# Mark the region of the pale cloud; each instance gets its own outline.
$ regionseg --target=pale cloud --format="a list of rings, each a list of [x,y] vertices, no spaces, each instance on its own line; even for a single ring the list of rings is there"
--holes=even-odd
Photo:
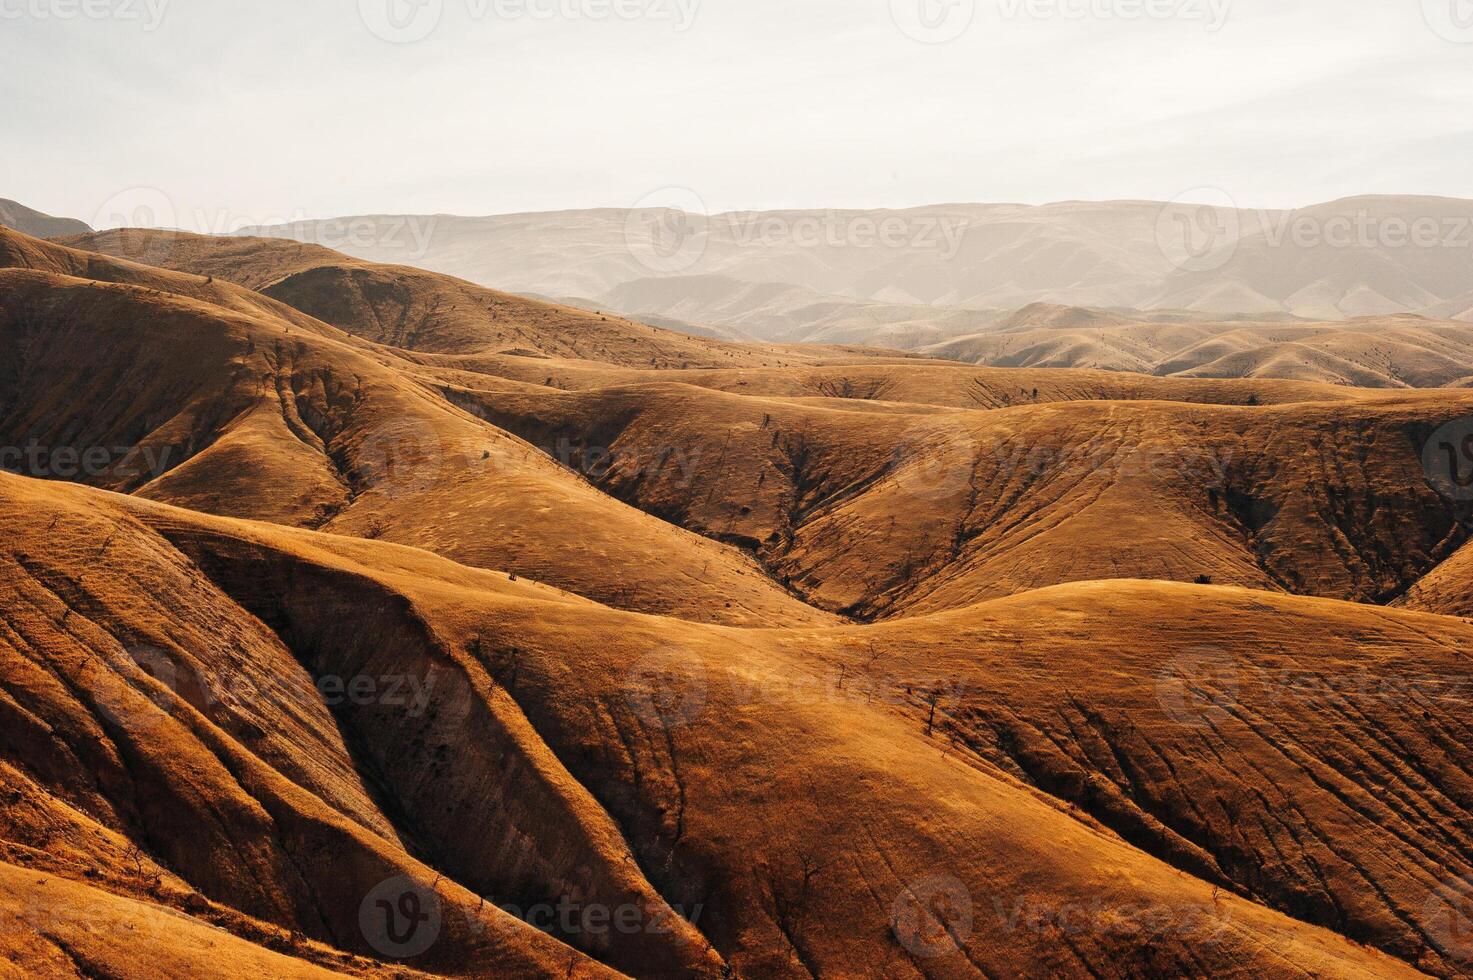
[[[162,190],[187,228],[364,212],[501,212],[631,204],[663,186],[691,187],[712,209],[905,205],[946,201],[1166,198],[1209,184],[1250,206],[1292,206],[1360,192],[1473,195],[1466,167],[1473,88],[1473,45],[1454,44],[1433,0],[780,0],[364,0],[313,1],[0,0],[1,195],[90,221],[102,204],[138,186]],[[425,37],[409,44],[382,39],[395,23]]]

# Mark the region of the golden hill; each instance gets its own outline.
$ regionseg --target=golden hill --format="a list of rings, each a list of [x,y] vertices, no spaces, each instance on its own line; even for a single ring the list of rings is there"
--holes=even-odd
[[[0,226],[0,268],[25,269],[103,282],[134,286],[157,293],[168,293],[212,304],[237,313],[267,317],[306,330],[337,335],[322,323],[292,307],[220,277],[176,272],[37,239]]]
[[[108,232],[87,242],[158,266],[0,231],[0,569],[0,972],[92,976],[802,977],[1473,976],[1465,932],[1473,862],[1473,782],[1467,762],[1470,506],[1436,479],[1428,452],[1473,411],[1473,391],[1373,390],[1307,380],[1160,377],[1119,371],[984,367],[862,353],[700,340],[285,242]]]
[[[439,910],[436,942],[405,962],[444,975],[550,975],[581,960],[557,939],[636,975],[863,973],[898,975],[936,966],[958,975],[1015,972],[1309,972],[1333,976],[1395,975],[1408,967],[1267,906],[1282,903],[1295,913],[1332,923],[1436,969],[1435,920],[1414,898],[1437,869],[1410,876],[1385,856],[1428,833],[1405,815],[1387,838],[1346,836],[1338,855],[1380,891],[1328,878],[1322,907],[1277,889],[1296,874],[1290,865],[1250,879],[1225,857],[1206,875],[1200,854],[1138,812],[1150,805],[1211,853],[1228,816],[1191,830],[1169,807],[1179,788],[1153,754],[1227,793],[1248,770],[1201,765],[1196,693],[1158,699],[1158,675],[1200,647],[1200,636],[1161,633],[1160,612],[1185,603],[1234,623],[1244,662],[1330,671],[1312,652],[1354,629],[1379,675],[1456,678],[1460,668],[1448,648],[1473,637],[1469,626],[1328,603],[1138,584],[1036,596],[1073,623],[1078,653],[1058,656],[1059,635],[1029,605],[1003,604],[866,630],[740,631],[620,613],[404,548],[218,519],[81,489],[2,477],[9,617],[4,688],[16,737],[5,741],[11,839],[75,877],[92,868],[115,889],[156,904],[238,910],[235,930],[286,928],[288,950],[313,941],[372,956],[358,911],[384,881],[406,879]],[[1101,794],[1084,810],[1042,793],[1073,771],[1026,740],[992,735],[988,724],[1057,725],[1016,697],[995,717],[987,699],[1028,675],[1039,704],[1073,704],[1103,727],[1120,711],[1136,719],[1106,766],[1086,739],[1071,764],[1095,771]],[[1302,736],[1297,763],[1217,717],[1218,700],[1202,700],[1223,741],[1298,794],[1305,830],[1349,818],[1370,828],[1396,811],[1353,808],[1327,789],[1294,790],[1290,778],[1329,750]],[[634,907],[642,917],[686,910],[658,931],[536,933],[497,907],[572,894],[581,906]],[[421,702],[335,696],[333,678],[398,678]],[[1302,705],[1252,706],[1315,731]],[[1094,628],[1112,637],[1097,656],[1122,668],[1113,682],[1093,664]],[[929,694],[942,679],[955,680],[938,723]],[[1104,650],[1138,649],[1146,662],[1130,669]],[[130,840],[150,845],[141,873],[129,866]],[[1435,732],[1417,712],[1396,733]],[[1116,917],[1124,907],[1151,912],[1153,925]],[[1063,673],[1040,685],[1038,656]],[[1243,782],[1239,806],[1260,806]],[[1370,768],[1342,778],[1386,778]],[[1438,793],[1463,792],[1439,776]],[[1430,840],[1421,861],[1443,856]]]
[[[747,386],[722,376],[723,391],[666,382],[553,392],[526,384],[467,379],[444,388],[451,400],[537,445],[614,495],[658,516],[753,551],[790,588],[820,607],[867,618],[939,610],[1063,582],[1122,577],[1212,582],[1362,601],[1381,601],[1398,595],[1467,540],[1460,514],[1426,484],[1421,450],[1429,434],[1445,422],[1473,414],[1473,398],[1445,393],[1387,394],[1273,385],[1263,395],[1246,381],[1192,392],[1230,404],[1171,402],[1184,383],[1104,374],[1097,380],[1115,400],[1088,400],[1092,377],[1048,372],[990,374],[934,368],[931,402],[947,402],[948,381],[984,405],[1005,405],[996,387],[1003,378],[1044,381],[1003,408],[961,410],[854,399],[767,395],[760,379]],[[906,367],[878,398],[901,397]],[[648,465],[673,450],[680,465]],[[1123,400],[1125,383],[1140,400]]]
[[[16,354],[0,379],[0,443],[13,448],[6,465],[35,475],[68,478],[198,509],[417,544],[472,564],[500,568],[630,608],[736,621],[827,621],[769,581],[751,559],[651,518],[608,498],[534,449],[475,418],[356,345],[165,293],[22,270],[0,270],[0,342]]]

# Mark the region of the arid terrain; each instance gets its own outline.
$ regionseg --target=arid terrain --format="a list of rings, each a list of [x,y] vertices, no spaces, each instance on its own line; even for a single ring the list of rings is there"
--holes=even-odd
[[[845,295],[829,329],[773,329],[700,312],[731,293],[721,281],[634,283],[613,255],[622,215],[567,211],[553,234],[521,217],[445,220],[429,262],[273,237],[57,227],[21,208],[0,237],[0,977],[83,977],[1448,977],[1473,976],[1473,336],[1451,274],[1427,255],[1318,268],[1311,248],[1289,274],[1248,240],[1225,265],[1254,302],[1163,264],[1139,208],[1062,204],[1042,215],[979,207],[958,249],[983,249],[996,275],[1048,268],[1059,284],[943,283],[925,262],[884,270],[891,287],[853,296],[857,271],[819,262],[771,308]],[[709,275],[756,282],[773,260],[735,246]]]

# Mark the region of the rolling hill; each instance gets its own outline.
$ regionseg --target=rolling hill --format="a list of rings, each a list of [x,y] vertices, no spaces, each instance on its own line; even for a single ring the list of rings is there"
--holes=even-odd
[[[409,539],[467,562],[500,568],[652,612],[682,609],[696,616],[821,619],[768,580],[749,558],[664,524],[610,499],[532,448],[449,404],[413,377],[413,365],[322,325],[314,332],[159,290],[15,269],[0,271],[0,337],[13,354],[0,381],[0,437],[28,472],[69,478],[208,511],[394,540]],[[561,555],[542,549],[559,537],[567,544]]]
[[[79,220],[55,217],[35,210],[8,199],[0,199],[0,226],[18,231],[23,234],[40,238],[88,233],[92,230],[86,223]]]
[[[921,348],[924,354],[972,363],[1003,367],[1083,367],[1151,374],[1164,377],[1271,378],[1377,388],[1422,388],[1452,386],[1473,372],[1473,324],[1409,314],[1363,317],[1336,322],[1256,321],[1250,318],[1216,321],[1186,316],[1034,306],[1021,310],[988,329]]]
[[[788,398],[740,381],[721,392],[672,383],[623,384],[555,395],[521,384],[471,382],[445,390],[454,401],[586,473],[604,490],[651,513],[752,551],[788,587],[814,605],[864,619],[935,611],[1069,581],[1111,578],[1198,579],[1358,601],[1380,601],[1397,596],[1464,542],[1466,515],[1425,485],[1421,446],[1443,422],[1473,415],[1473,401],[1461,394],[1345,395],[1335,388],[1269,388],[1259,396],[1250,382],[1225,383],[1218,391],[1141,377],[1131,395],[1119,390],[1123,375],[938,369],[977,401],[962,410],[903,404],[902,368],[890,368],[885,387],[866,386],[850,372],[851,397],[836,397],[841,383],[819,384],[811,397]],[[663,448],[675,447],[696,466],[648,468]],[[1096,392],[1062,389],[1061,380],[1095,382]],[[1185,390],[1206,403],[1174,401]]]
[[[981,366],[874,352],[696,338],[292,242],[122,231],[53,243],[0,231],[0,964],[0,970],[76,976],[529,977],[1473,976],[1465,930],[1473,862],[1473,781],[1467,761],[1470,508],[1429,469],[1434,435],[1473,415],[1473,392],[1172,372]],[[1036,306],[994,321],[1000,336],[1131,333],[1120,357],[1208,341],[1180,317]],[[1451,350],[1453,334],[1398,316],[1399,338]],[[1308,325],[1270,318],[1235,322],[1287,346]],[[1363,368],[1369,355],[1346,340],[1313,348]],[[1356,329],[1390,343],[1383,319]]]
[[[1325,880],[1323,905],[1277,892],[1273,879],[1296,880],[1290,865],[1240,886],[1230,863],[1215,883],[1183,869],[1201,856],[1166,836],[1153,857],[1077,807],[1043,793],[1055,762],[1025,741],[1010,742],[1011,766],[986,746],[986,693],[967,690],[942,738],[917,684],[955,655],[995,686],[1009,683],[1008,649],[1028,671],[1032,612],[1003,605],[866,631],[735,631],[620,613],[405,548],[219,519],[80,489],[0,476],[11,599],[5,677],[10,838],[29,863],[64,878],[90,868],[109,891],[159,907],[236,910],[223,927],[283,936],[288,953],[321,941],[356,956],[389,950],[357,913],[384,883],[433,903],[438,927],[430,947],[401,958],[440,975],[543,975],[585,968],[585,955],[641,975],[908,973],[933,964],[957,973],[1242,970],[1357,976],[1410,974],[1409,967],[1253,900],[1281,901],[1308,918],[1332,918],[1338,901],[1346,928],[1438,969],[1435,914],[1417,905],[1445,845],[1428,840],[1416,877],[1349,837],[1337,858],[1380,890],[1342,893],[1339,877]],[[1147,667],[1144,688],[1108,684],[1104,693],[1059,679],[1083,713],[1126,711],[1138,719],[1103,784],[1161,795],[1163,817],[1179,788],[1164,771],[1135,770],[1155,753],[1204,752],[1158,699]],[[1093,617],[1119,642],[1155,627],[1162,604],[1205,605],[1242,627],[1254,594],[1094,587],[1040,600],[1070,611],[1083,639]],[[1418,628],[1367,620],[1357,642],[1381,648],[1381,670],[1435,671],[1449,654],[1435,641],[1463,642],[1469,627],[1404,613]],[[632,932],[534,931],[494,903],[549,901],[571,889],[578,907],[629,907],[666,925]],[[419,707],[321,696],[323,677],[398,677],[427,698]],[[1298,658],[1347,627],[1337,605],[1291,606]],[[1297,791],[1306,830],[1326,821],[1386,819],[1325,791]],[[1296,764],[1227,727],[1219,737],[1282,779],[1315,758],[1314,742]],[[852,695],[811,687],[845,663],[854,671]],[[1194,777],[1227,789],[1244,775],[1227,761]],[[1408,818],[1394,827],[1408,849],[1428,833]],[[1184,641],[1146,642],[1158,669]],[[98,962],[96,934],[81,935],[76,960]],[[1150,933],[1110,909],[1149,909]],[[1436,731],[1418,713],[1394,734]],[[135,872],[129,841],[147,841],[150,854]],[[1142,625],[1120,619],[1135,602]],[[36,928],[66,949],[58,928]],[[1436,793],[1460,792],[1439,776]],[[838,924],[821,910],[848,910]]]

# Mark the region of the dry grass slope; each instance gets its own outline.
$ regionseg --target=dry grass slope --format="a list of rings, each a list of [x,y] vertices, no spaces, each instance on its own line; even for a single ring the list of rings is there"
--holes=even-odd
[[[1124,371],[993,367],[700,340],[281,241],[108,233],[63,245],[0,231],[0,450],[0,535],[0,975],[482,977],[1473,976],[1473,949],[1459,933],[1473,870],[1473,779],[1468,764],[1470,510],[1430,484],[1422,449],[1444,424],[1473,415],[1473,391],[1373,390],[1305,380],[1168,378]],[[435,910],[429,944],[407,949],[379,926],[385,896]],[[1016,330],[1118,327],[1035,308]],[[589,928],[588,914],[633,916],[633,928]],[[535,907],[571,907],[574,918],[526,916]]]
[[[477,909],[470,895],[578,894],[590,901],[705,910],[710,919],[618,939],[589,953],[644,976],[719,973],[723,960],[745,974],[855,973],[909,975],[939,955],[959,974],[1191,971],[1395,975],[1395,962],[1182,871],[1029,786],[985,753],[932,734],[917,685],[940,650],[985,665],[987,648],[1027,622],[1000,606],[870,631],[737,631],[619,613],[403,548],[224,520],[10,477],[2,479],[14,587],[23,589],[10,620],[5,692],[22,735],[40,725],[62,736],[6,741],[21,798],[100,824],[117,840],[147,840],[162,880],[144,891],[192,893],[355,953],[365,945],[352,920],[375,884],[398,873],[425,883],[431,873],[402,851],[409,843],[436,870],[445,934],[414,966],[460,976],[561,967],[548,938]],[[1175,916],[1175,934],[1150,941],[1101,921],[1081,935],[1002,914],[1013,907],[1084,908],[1144,905]],[[313,693],[322,676],[382,676],[389,671],[415,679],[430,701],[420,716],[377,704],[328,707]],[[948,929],[908,934],[903,913],[943,869],[976,902],[963,921],[957,908],[940,908]],[[838,665],[851,665],[854,692],[816,696]],[[37,848],[48,820],[20,819],[9,834]],[[78,864],[118,867],[97,836]],[[1146,610],[1176,597],[1141,593]],[[1404,947],[1436,963],[1411,933]],[[1096,619],[1113,623],[1110,592]],[[994,684],[1007,670],[975,667]]]

